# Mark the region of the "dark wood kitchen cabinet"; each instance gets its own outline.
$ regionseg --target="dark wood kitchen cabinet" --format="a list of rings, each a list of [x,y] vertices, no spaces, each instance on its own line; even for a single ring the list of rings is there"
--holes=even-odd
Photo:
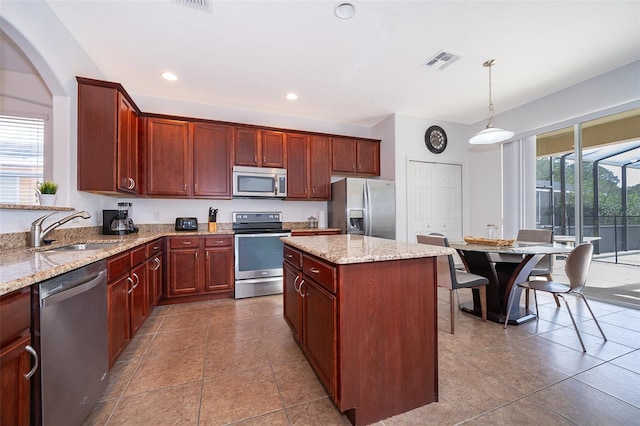
[[[0,424],[26,426],[30,425],[30,410],[32,377],[32,356],[29,351],[33,351],[31,344],[31,289],[27,287],[0,297],[0,383],[2,391],[0,401]]]
[[[138,152],[138,125],[140,112],[121,86],[116,83],[111,83],[78,77],[78,137],[77,152],[78,169],[77,190],[115,195],[119,193],[140,194]]]
[[[144,149],[146,180],[146,195],[153,196],[161,196],[181,198],[190,196],[191,178],[191,158],[189,146],[189,125],[187,121],[150,117],[146,117],[144,121],[144,138],[145,142]]]
[[[277,168],[284,168],[286,163],[286,148],[283,132],[263,130],[257,128],[243,127],[239,126],[235,127],[234,138],[234,164],[242,166],[270,167]]]
[[[169,299],[192,297],[188,300],[196,300],[210,298],[214,296],[227,297],[232,296],[234,287],[234,270],[233,235],[216,235],[214,236],[185,236],[169,237],[169,252],[165,297]]]
[[[287,148],[287,199],[312,200],[328,200],[332,197],[330,191],[331,185],[330,138],[314,135],[293,134],[286,134]]]
[[[331,169],[333,173],[340,174],[349,174],[361,176],[380,176],[380,145],[379,141],[367,140],[359,140],[334,137],[332,140],[332,162]]]
[[[162,298],[163,274],[163,239],[159,239],[146,244],[146,263],[148,286],[148,312],[150,313]]]
[[[283,276],[283,301],[284,319],[288,324],[298,344],[302,345],[302,297],[298,287],[301,283],[302,279],[302,256],[301,252],[286,245],[284,249]]]
[[[190,123],[190,134],[193,152],[193,196],[199,198],[232,198],[232,182],[231,178],[233,142],[233,127],[203,123]]]
[[[130,251],[131,263],[132,266],[129,277],[130,283],[129,296],[130,294],[130,334],[131,338],[135,335],[146,319],[149,313],[148,302],[149,283],[147,277],[146,252],[146,247],[142,245]]]

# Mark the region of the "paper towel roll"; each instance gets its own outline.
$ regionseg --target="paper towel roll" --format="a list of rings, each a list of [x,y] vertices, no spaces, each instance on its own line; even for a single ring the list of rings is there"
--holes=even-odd
[[[326,212],[324,211],[318,211],[317,217],[318,219],[318,227],[321,228],[327,228]]]

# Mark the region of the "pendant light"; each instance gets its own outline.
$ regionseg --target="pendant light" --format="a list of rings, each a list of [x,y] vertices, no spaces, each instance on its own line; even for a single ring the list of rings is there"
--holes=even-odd
[[[490,144],[502,142],[509,139],[514,136],[514,132],[493,127],[493,123],[494,107],[492,102],[491,69],[496,59],[490,59],[483,63],[483,66],[489,68],[489,118],[486,128],[468,140],[470,144]]]

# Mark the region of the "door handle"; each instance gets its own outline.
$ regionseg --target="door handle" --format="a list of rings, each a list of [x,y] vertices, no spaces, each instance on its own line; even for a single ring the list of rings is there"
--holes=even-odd
[[[25,351],[26,351],[31,354],[35,361],[35,363],[31,370],[28,373],[24,374],[24,379],[28,380],[34,375],[38,367],[39,363],[39,358],[36,352],[32,346],[29,345],[25,346]]]

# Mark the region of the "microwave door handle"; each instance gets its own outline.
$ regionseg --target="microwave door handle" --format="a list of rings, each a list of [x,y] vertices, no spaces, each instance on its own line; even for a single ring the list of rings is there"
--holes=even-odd
[[[279,182],[279,180],[277,176],[274,177],[275,182],[274,189],[274,196],[277,196],[279,191],[279,186],[278,188]]]

